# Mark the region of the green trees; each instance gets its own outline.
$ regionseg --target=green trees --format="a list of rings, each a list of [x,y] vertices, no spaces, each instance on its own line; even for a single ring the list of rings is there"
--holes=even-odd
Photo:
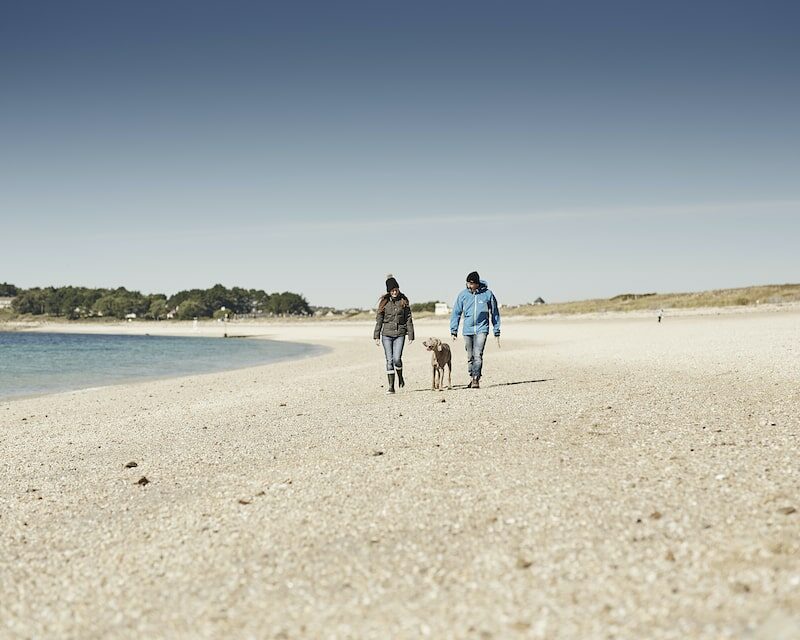
[[[111,292],[107,294],[102,295],[91,308],[95,315],[113,317],[114,305],[114,296]]]
[[[206,316],[209,315],[204,307],[198,302],[192,299],[188,299],[183,301],[178,307],[177,318],[181,320],[190,320],[196,317]]]
[[[207,290],[196,289],[181,291],[170,297],[167,304],[171,309],[178,308],[178,317],[184,317],[183,306],[188,302],[192,303],[192,317],[210,317],[223,307],[232,314],[243,315],[254,313],[263,313],[273,315],[311,315],[310,306],[303,296],[290,292],[268,294],[262,290],[252,289],[248,290],[238,287],[228,289],[219,283]]]
[[[412,303],[411,307],[412,313],[429,312],[434,312],[437,301],[427,301],[429,302],[417,303]]]
[[[38,288],[33,288],[18,294],[16,298],[12,301],[12,308],[18,313],[23,314],[40,315],[45,313],[45,300],[46,296],[42,289]]]
[[[18,293],[18,289],[15,285],[4,282],[0,284],[0,297],[15,297]]]
[[[148,310],[144,317],[153,320],[160,320],[165,319],[169,311],[167,304],[166,297],[162,294],[156,294],[150,297]]]
[[[121,287],[114,289],[93,289],[82,287],[51,287],[22,290],[4,283],[0,291],[16,291],[12,307],[17,314],[45,315],[75,319],[96,316],[123,319],[130,314],[149,319],[165,319],[172,311],[179,319],[191,319],[195,317],[211,317],[223,307],[230,315],[244,315],[254,313],[261,313],[273,315],[311,315],[311,309],[304,297],[296,293],[288,292],[269,294],[262,290],[234,287],[229,289],[218,283],[207,290],[197,289],[181,291],[169,297],[163,294],[144,294]]]
[[[37,315],[48,315],[73,319],[90,315],[90,311],[102,294],[102,290],[90,289],[79,287],[48,287],[43,289],[38,287],[26,290],[19,290],[17,296],[12,303],[12,307],[17,313]]]
[[[129,291],[123,287],[113,290],[93,290],[101,294],[89,308],[89,312],[82,315],[93,315],[123,319],[129,314],[136,314],[137,317],[144,316],[150,305],[149,298],[136,291]]]
[[[263,291],[257,290],[248,290],[238,287],[228,289],[219,283],[206,290],[197,289],[181,291],[170,297],[168,301],[168,306],[173,309],[190,300],[198,306],[200,311],[200,316],[208,317],[223,307],[231,313],[242,315],[252,313],[259,310],[265,310],[265,305],[269,300],[270,296]]]
[[[268,304],[269,312],[278,315],[311,315],[311,310],[307,302],[304,297],[298,294],[289,292],[271,294]]]

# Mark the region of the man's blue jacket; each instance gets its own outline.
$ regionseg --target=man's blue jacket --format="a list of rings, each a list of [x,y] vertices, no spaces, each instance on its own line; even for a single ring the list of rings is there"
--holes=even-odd
[[[457,335],[459,325],[462,313],[464,318],[464,323],[462,333],[464,335],[489,334],[489,321],[490,315],[495,337],[500,335],[500,319],[499,306],[493,293],[489,289],[486,281],[480,280],[479,287],[475,293],[466,288],[458,294],[452,310],[450,329],[451,335]]]

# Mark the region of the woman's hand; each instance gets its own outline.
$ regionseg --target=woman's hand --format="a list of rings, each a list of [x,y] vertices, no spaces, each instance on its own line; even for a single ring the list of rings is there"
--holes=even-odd
[[[375,339],[374,341],[376,346],[380,346],[380,339]]]

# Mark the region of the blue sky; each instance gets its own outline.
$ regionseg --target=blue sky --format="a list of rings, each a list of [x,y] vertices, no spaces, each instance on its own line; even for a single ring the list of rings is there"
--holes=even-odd
[[[800,234],[800,43],[796,35],[800,7],[791,2],[506,2],[488,3],[40,2],[4,3],[0,11],[0,243],[0,278],[22,286],[50,285],[125,286],[151,293],[222,284],[303,292],[313,305],[369,306],[382,291],[385,273],[393,273],[412,300],[453,299],[468,272],[476,268],[505,303],[602,297],[630,291],[675,291],[800,281],[796,244]]]

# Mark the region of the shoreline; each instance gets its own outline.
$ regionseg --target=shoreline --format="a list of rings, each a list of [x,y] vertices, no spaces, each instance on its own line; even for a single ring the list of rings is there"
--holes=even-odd
[[[657,640],[779,637],[800,625],[800,506],[797,499],[800,417],[796,344],[800,312],[686,317],[663,323],[642,319],[548,322],[511,320],[503,325],[502,349],[488,342],[481,390],[467,390],[463,342],[452,343],[454,390],[430,391],[430,357],[420,342],[447,333],[447,322],[421,320],[404,355],[407,387],[395,396],[384,395],[383,352],[371,342],[372,322],[273,327],[280,339],[311,339],[331,349],[322,356],[238,370],[0,403],[0,483],[0,557],[7,558],[0,586],[0,617],[13,635],[41,637],[453,637],[554,638],[645,637]]]
[[[289,360],[301,360],[317,357],[327,352],[330,348],[311,342],[299,342],[283,340],[275,340],[266,336],[229,336],[229,338],[237,338],[278,343],[291,346],[302,350],[292,354],[270,352],[263,354],[264,360],[257,362],[240,362],[221,367],[213,366],[209,363],[188,371],[175,370],[171,372],[128,372],[126,376],[110,377],[105,384],[100,380],[95,370],[91,370],[90,382],[85,386],[78,382],[72,383],[62,383],[50,389],[32,393],[16,394],[8,396],[0,395],[0,405],[19,400],[47,397],[115,387],[123,387],[165,380],[179,379],[262,367]],[[140,338],[151,337],[185,339],[183,338],[226,339],[220,336],[187,335],[171,333],[162,334],[146,331],[147,327],[143,327],[141,331],[123,333],[117,332],[81,331],[81,327],[76,326],[74,331],[30,331],[25,333],[86,336],[124,336]]]

